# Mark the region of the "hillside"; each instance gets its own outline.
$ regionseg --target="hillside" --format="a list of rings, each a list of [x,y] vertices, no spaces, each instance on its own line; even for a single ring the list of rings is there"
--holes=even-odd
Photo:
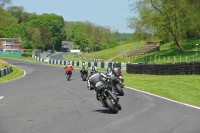
[[[139,47],[143,46],[144,43],[142,42],[137,42],[129,43],[124,45],[120,45],[116,47],[105,50],[95,52],[87,53],[83,53],[80,55],[76,55],[83,59],[90,58],[98,59],[102,59],[102,61],[112,60],[116,62],[123,62],[128,63],[126,62],[135,63],[140,63],[144,61],[145,60],[149,63],[153,64],[164,63],[184,62],[199,61],[200,61],[200,60],[199,56],[195,56],[200,54],[200,53],[198,53],[200,48],[198,48],[196,44],[200,44],[200,40],[196,40],[190,39],[189,40],[185,40],[183,41],[183,45],[185,52],[184,54],[180,54],[180,53],[175,43],[171,43],[163,44],[160,46],[160,51],[155,52],[143,55],[132,57],[127,57],[126,54],[127,51],[133,50]]]
[[[0,69],[2,69],[8,66],[10,65],[5,61],[2,59],[0,59]]]

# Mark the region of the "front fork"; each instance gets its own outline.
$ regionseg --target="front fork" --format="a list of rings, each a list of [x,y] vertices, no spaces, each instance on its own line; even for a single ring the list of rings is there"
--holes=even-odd
[[[104,103],[101,95],[103,95],[105,98],[106,96],[105,92],[107,92],[115,102],[116,103],[117,103],[119,98],[115,95],[108,89],[105,89],[105,90],[100,93],[102,94],[99,93],[97,94],[98,98],[104,107],[106,106],[105,103]]]
[[[109,93],[108,94],[112,97],[111,98],[115,100],[113,101],[117,101],[117,99],[116,95],[114,95],[109,89],[104,90]]]
[[[97,92],[97,96],[98,100],[102,103],[103,107],[106,107],[105,103],[104,103],[102,98],[101,95],[103,95]]]

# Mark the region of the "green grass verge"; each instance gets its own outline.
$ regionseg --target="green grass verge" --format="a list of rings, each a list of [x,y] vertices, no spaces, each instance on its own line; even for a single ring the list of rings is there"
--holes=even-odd
[[[173,76],[175,75],[168,76],[164,76],[140,74],[124,74],[124,79],[125,79],[124,83],[125,85],[133,88],[161,96],[178,101],[186,103],[197,106],[200,106],[200,87],[199,89],[200,83],[200,76],[198,75],[179,75]]]
[[[95,52],[87,53],[82,53],[81,56],[83,57],[90,58],[94,58],[98,59],[102,58],[103,60],[107,60],[115,56],[121,55],[120,54],[124,51],[128,50],[128,49],[137,47],[143,45],[143,42],[132,42],[134,43],[123,44],[125,45],[120,45],[116,47],[112,48],[109,48],[105,50]]]
[[[84,60],[79,59],[77,55],[73,56],[70,54],[68,53],[64,55],[64,59],[65,58],[69,60],[76,61],[86,61]]]
[[[18,59],[29,61],[36,62],[41,62],[31,57],[24,57],[10,56],[2,55],[1,58],[5,58]]]
[[[181,54],[178,49],[176,44],[174,43],[170,43],[164,44],[160,46],[160,51],[155,52],[148,54],[143,55],[136,57],[130,58],[126,58],[118,57],[114,58],[114,60],[127,62],[129,61],[132,63],[142,62],[145,60],[149,61],[148,62],[148,64],[157,64],[170,63],[174,63],[174,56],[176,60],[176,62],[185,62],[200,61],[200,56],[198,56],[196,57],[196,51],[198,55],[199,55],[199,51],[200,48],[196,47],[196,44],[200,44],[200,40],[195,40],[191,39],[189,40],[183,40],[184,54]]]
[[[0,78],[0,83],[7,82],[18,78],[22,76],[23,76],[24,72],[23,70],[15,66],[12,66],[13,72],[11,72],[11,73]]]

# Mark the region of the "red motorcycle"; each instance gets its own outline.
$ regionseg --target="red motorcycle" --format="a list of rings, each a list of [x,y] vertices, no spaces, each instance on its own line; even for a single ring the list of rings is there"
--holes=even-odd
[[[71,77],[72,73],[71,71],[67,71],[69,72],[65,72],[65,76],[67,79],[69,81]]]

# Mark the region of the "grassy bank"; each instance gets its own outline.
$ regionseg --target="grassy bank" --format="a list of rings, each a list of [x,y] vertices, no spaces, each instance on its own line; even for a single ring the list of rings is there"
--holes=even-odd
[[[119,55],[121,55],[127,51],[129,49],[138,47],[143,45],[145,43],[141,42],[137,42],[120,45],[116,47],[100,51],[88,53],[82,53],[80,56],[82,57],[100,59],[100,58],[104,60],[104,61],[110,59],[111,59],[116,62],[122,62],[126,63],[129,62],[133,63],[142,62],[145,60],[147,60],[149,64],[171,63],[178,62],[183,62],[200,61],[200,56],[195,56],[198,55],[199,55],[199,50],[200,48],[198,48],[200,45],[200,40],[195,40],[189,39],[191,40],[183,40],[184,54],[181,54],[176,44],[174,43],[170,43],[164,44],[160,46],[160,51],[155,52],[148,54],[143,55],[135,57],[124,57]],[[196,44],[199,44],[197,48]]]
[[[116,47],[112,48],[109,48],[109,45],[108,48],[108,49],[100,51],[88,53],[82,53],[81,55],[82,57],[91,58],[99,59],[102,58],[103,60],[107,60],[111,58],[119,55],[123,53],[122,52],[127,50],[131,48],[135,48],[139,46],[143,45],[143,42],[132,42],[134,43],[123,44],[125,45],[120,45]]]
[[[199,89],[200,83],[200,76],[198,75],[174,75],[168,76],[140,74],[124,74],[125,84],[125,85],[133,88],[161,96],[178,101],[186,103],[193,105],[199,106],[200,108],[200,87]]]
[[[9,66],[9,64],[5,61],[2,59],[0,59],[0,69],[4,69],[4,68]]]
[[[23,76],[24,72],[23,70],[15,66],[12,66],[13,70],[13,72],[0,78],[0,83],[6,82],[17,79],[18,78],[22,76]]]
[[[0,78],[0,83],[6,82],[16,79],[20,77],[24,74],[24,71],[21,69],[15,66],[12,66],[13,70],[13,72],[11,72],[11,73]],[[3,58],[8,58],[17,59],[29,61],[36,62],[40,63],[39,62],[39,61],[33,58],[29,57],[21,57],[11,56],[7,56],[3,55],[3,56],[0,57]],[[5,61],[2,59],[0,59],[0,69],[2,69],[10,65],[10,64]]]

